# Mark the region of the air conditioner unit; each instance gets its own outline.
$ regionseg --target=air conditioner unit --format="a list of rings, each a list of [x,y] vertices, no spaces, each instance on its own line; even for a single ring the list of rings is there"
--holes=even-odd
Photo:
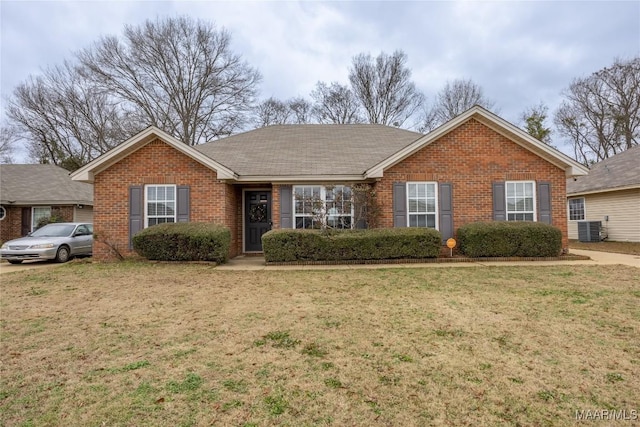
[[[601,221],[579,221],[578,224],[578,238],[580,242],[599,242],[601,239],[600,235],[601,231]]]

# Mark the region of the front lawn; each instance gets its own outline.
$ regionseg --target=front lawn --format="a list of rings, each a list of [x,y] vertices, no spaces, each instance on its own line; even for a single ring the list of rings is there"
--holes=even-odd
[[[423,425],[575,425],[576,411],[625,410],[627,417],[640,409],[640,269],[620,266],[557,266],[331,270],[309,271],[220,271],[203,264],[182,265],[133,263],[95,264],[76,262],[53,269],[4,274],[0,283],[0,425],[7,426],[171,426],[358,425],[404,426]]]
[[[640,255],[640,242],[621,242],[613,241],[591,242],[581,242],[573,240],[569,242],[569,247],[575,249],[580,249],[607,252],[620,253],[634,255]]]

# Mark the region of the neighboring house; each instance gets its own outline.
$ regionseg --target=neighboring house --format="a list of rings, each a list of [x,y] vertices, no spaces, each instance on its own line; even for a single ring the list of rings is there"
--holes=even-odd
[[[602,237],[615,241],[627,241],[640,242],[640,146],[636,146],[614,156],[594,164],[587,175],[567,180],[568,214],[568,231],[570,239],[578,239],[578,221],[600,221],[602,226]]]
[[[93,216],[93,185],[70,180],[69,171],[55,165],[39,164],[1,164],[0,172],[0,241],[5,241],[24,236],[35,229],[38,222],[42,217],[57,215],[66,221],[92,222]]]
[[[445,239],[454,236],[459,226],[473,221],[516,220],[542,221],[558,227],[562,231],[567,248],[566,178],[587,174],[586,168],[483,108],[476,106],[426,135],[381,125],[286,125],[265,127],[195,147],[188,146],[155,127],[148,128],[72,174],[72,179],[94,184],[95,231],[108,245],[95,244],[94,258],[110,257],[110,247],[115,247],[124,255],[131,253],[131,237],[140,230],[157,223],[181,221],[206,221],[224,224],[232,230],[231,256],[262,251],[260,236],[270,228],[307,228],[312,225],[310,207],[299,199],[311,194],[325,201],[327,210],[337,208],[340,212],[340,223],[352,228],[356,221],[353,212],[336,202],[356,183],[367,183],[376,191],[380,214],[377,222],[380,227],[424,226],[438,228]]]

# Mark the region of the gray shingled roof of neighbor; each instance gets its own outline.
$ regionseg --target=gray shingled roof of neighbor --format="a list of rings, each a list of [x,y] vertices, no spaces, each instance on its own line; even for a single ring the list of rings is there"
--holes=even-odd
[[[93,205],[93,185],[76,181],[72,181],[67,170],[54,165],[38,164],[1,164],[0,169],[0,203],[5,204],[23,205],[76,204]]]
[[[310,125],[277,125],[264,127],[194,147],[199,151],[242,176],[358,175],[402,149],[424,135],[420,133],[380,125],[360,124],[337,125],[308,124]]]
[[[567,180],[567,195],[604,191],[609,191],[621,188],[640,187],[640,146],[635,146],[623,152],[601,161],[593,165],[589,171],[588,175],[579,177],[575,180],[571,179]]]

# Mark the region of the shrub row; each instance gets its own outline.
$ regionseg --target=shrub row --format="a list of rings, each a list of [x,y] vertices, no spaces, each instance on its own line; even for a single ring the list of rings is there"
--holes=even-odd
[[[272,230],[262,236],[263,249],[266,262],[317,261],[359,260],[402,259],[436,258],[439,254],[441,246],[441,235],[437,230],[422,228],[395,228],[391,229],[348,230],[325,232],[315,230]]]
[[[560,230],[550,225],[534,222],[514,222],[498,221],[500,222],[472,223],[462,226],[457,231],[460,250],[464,255],[471,257],[555,257],[561,254],[562,246],[562,234]]]
[[[173,223],[161,224],[144,229],[133,237],[133,248],[140,255],[151,260],[174,261],[214,261],[218,263],[223,263],[227,261],[230,247],[231,235],[230,228],[210,223],[184,222],[186,223]]]

